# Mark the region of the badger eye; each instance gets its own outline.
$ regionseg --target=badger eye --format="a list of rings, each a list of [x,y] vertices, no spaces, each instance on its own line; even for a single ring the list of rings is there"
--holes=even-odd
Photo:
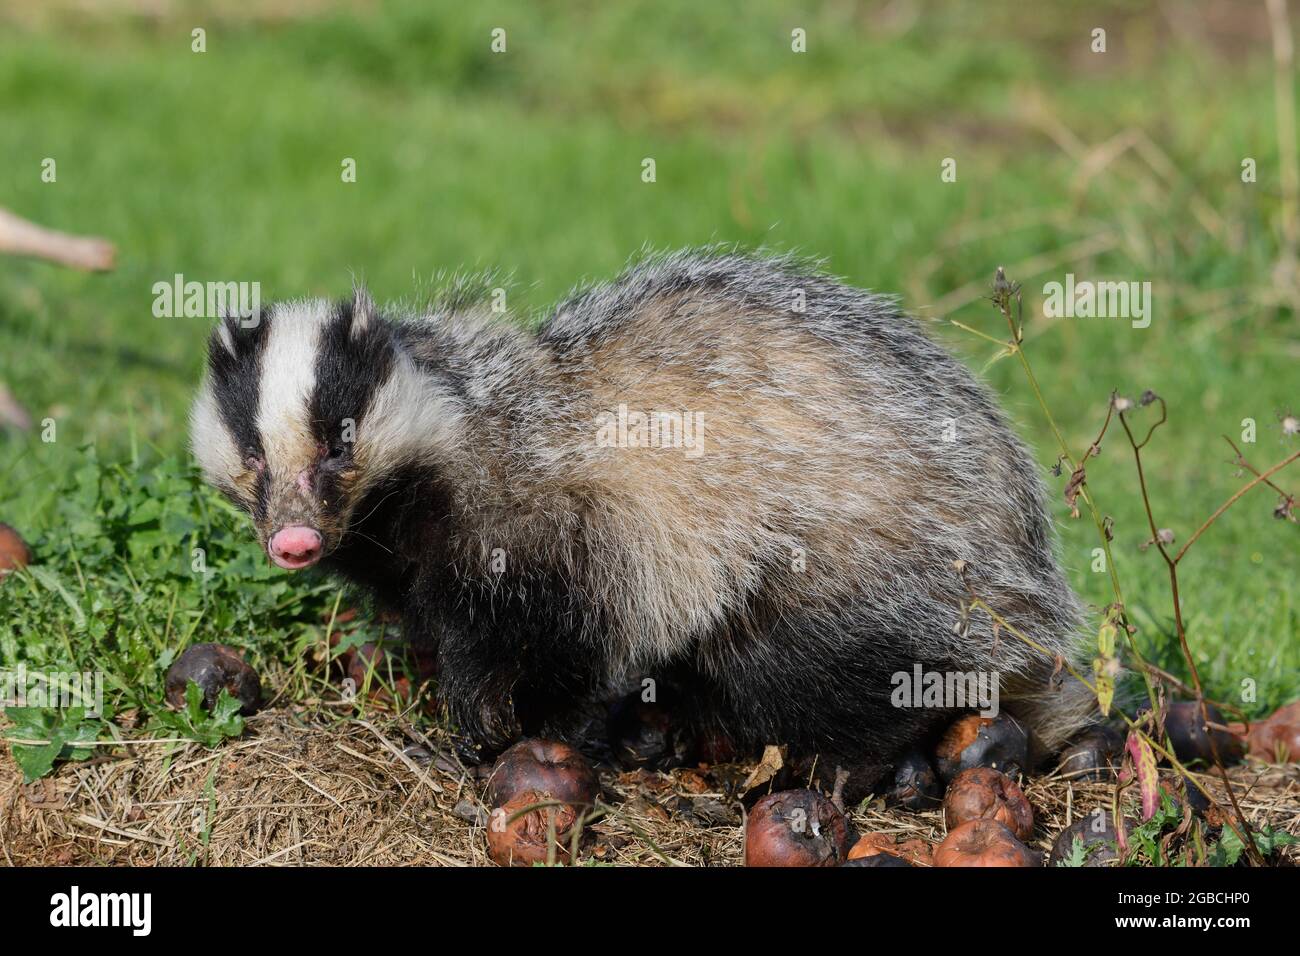
[[[331,460],[337,460],[343,458],[346,453],[346,448],[340,441],[329,445],[327,452],[327,458]]]
[[[265,463],[261,457],[251,453],[245,456],[244,463],[249,470],[260,472],[264,469]]]

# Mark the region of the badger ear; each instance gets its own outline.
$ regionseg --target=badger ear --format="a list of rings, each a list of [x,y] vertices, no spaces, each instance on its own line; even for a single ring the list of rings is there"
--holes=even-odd
[[[237,329],[235,318],[223,315],[219,320],[217,325],[213,331],[209,344],[209,353],[222,346],[232,357],[237,355],[236,339]]]
[[[370,295],[363,285],[354,286],[351,310],[351,334],[354,338],[368,331],[375,323],[377,318],[375,305]]]
[[[211,335],[209,343],[209,354],[215,354],[221,350],[233,357],[238,357],[242,351],[246,351],[257,338],[266,313],[258,305],[253,310],[245,312],[229,311],[223,310]]]

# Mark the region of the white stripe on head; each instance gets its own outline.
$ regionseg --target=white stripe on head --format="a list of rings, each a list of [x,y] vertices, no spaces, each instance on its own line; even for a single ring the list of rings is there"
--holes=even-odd
[[[395,355],[390,374],[373,393],[357,433],[355,455],[367,485],[373,484],[395,469],[406,464],[439,457],[457,445],[461,431],[462,414],[459,404],[429,377],[418,369],[411,357],[399,349]]]
[[[309,421],[309,403],[315,384],[315,371],[322,330],[334,315],[334,307],[324,299],[283,303],[277,306],[269,321],[266,344],[262,352],[256,425],[261,437],[268,468],[281,477],[295,474],[315,457],[315,445]]]
[[[191,438],[191,450],[208,483],[231,492],[237,491],[236,479],[244,470],[241,454],[223,420],[210,381],[205,377],[191,410],[190,418]]]

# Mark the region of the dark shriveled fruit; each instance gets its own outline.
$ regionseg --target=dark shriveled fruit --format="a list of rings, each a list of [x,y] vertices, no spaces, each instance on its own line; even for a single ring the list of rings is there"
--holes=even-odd
[[[881,867],[888,868],[892,867],[913,868],[913,864],[904,859],[884,853],[879,853],[873,855],[855,858],[840,865],[844,867]]]
[[[1119,858],[1117,843],[1118,837],[1113,824],[1113,815],[1109,810],[1097,813],[1091,813],[1077,819],[1057,836],[1049,855],[1048,866],[1055,866],[1072,856],[1075,838],[1080,839],[1085,847],[1086,854],[1083,866],[1096,867],[1104,866]]]
[[[971,768],[958,774],[951,783],[944,798],[945,825],[950,831],[971,820],[980,819],[994,819],[1008,826],[1019,839],[1029,839],[1033,830],[1033,815],[1031,807],[1018,786],[1004,774],[988,768]]]
[[[1272,763],[1300,763],[1300,701],[1294,701],[1281,707],[1266,718],[1252,722],[1248,729],[1244,723],[1232,723],[1227,725],[1231,733],[1242,740],[1250,756]]]
[[[566,862],[570,859],[569,846],[577,816],[575,809],[565,803],[557,803],[554,795],[538,790],[525,790],[518,793],[504,805],[492,811],[487,827],[488,855],[498,866],[529,866],[550,861]]]
[[[599,791],[599,782],[596,773],[583,755],[567,744],[535,738],[529,738],[518,742],[501,754],[493,768],[488,787],[489,802],[495,807],[502,807],[523,791],[541,791],[564,803],[582,805],[594,803]]]
[[[14,528],[0,521],[0,581],[12,571],[27,566],[31,560],[31,554],[30,550],[22,538]]]
[[[902,756],[895,766],[892,786],[885,793],[886,806],[898,806],[911,810],[923,810],[936,808],[940,804],[943,792],[937,773],[926,755],[918,750],[912,750]]]
[[[698,735],[695,742],[695,755],[702,764],[715,765],[736,762],[745,756],[739,753],[731,739],[720,731],[706,730]]]
[[[645,702],[638,691],[614,702],[610,707],[606,724],[609,746],[615,758],[623,767],[665,770],[685,765],[690,755],[691,743],[686,728],[673,720],[672,712],[667,702]]]
[[[1300,763],[1300,722],[1271,721],[1261,726],[1257,733],[1253,729],[1248,741],[1252,755],[1271,763]]]
[[[906,860],[910,865],[921,866],[932,866],[933,847],[926,841],[915,837],[909,838],[897,833],[878,832],[864,835],[850,849],[848,856],[850,861],[880,855],[890,855]]]
[[[1184,775],[1180,775],[1179,781],[1172,789],[1168,783],[1161,782],[1161,787],[1163,791],[1171,793],[1174,799],[1175,805],[1181,809],[1184,798],[1195,816],[1204,817],[1211,806],[1211,802],[1192,781],[1190,777]]]
[[[1194,701],[1176,701],[1168,705],[1165,728],[1176,756],[1183,762],[1199,760],[1207,764],[1214,763],[1211,739],[1220,759],[1224,764],[1236,762],[1242,757],[1245,748],[1241,739],[1223,729],[1211,728],[1207,732],[1199,704]],[[1206,712],[1212,724],[1224,725],[1222,713],[1212,705],[1206,704]]]
[[[346,655],[346,677],[352,681],[351,688],[354,694],[366,689],[370,698],[381,701],[387,701],[392,698],[384,684],[389,685],[398,698],[405,700],[411,697],[411,686],[409,678],[399,670],[401,665],[391,660],[387,652],[373,643],[365,643]]]
[[[795,755],[790,756],[788,778],[783,775],[777,782],[787,778],[791,787],[806,786],[832,796],[838,792],[842,805],[853,806],[881,790],[890,777],[890,768],[887,763],[871,761],[846,762],[839,758],[822,754]]]
[[[1000,822],[989,819],[979,819],[966,822],[948,833],[947,837],[935,851],[934,865],[941,868],[960,867],[1036,867],[1040,865],[1039,854],[1022,844],[1010,829]]]
[[[1029,737],[1025,728],[1011,714],[1003,713],[994,718],[971,715],[961,718],[948,728],[936,748],[936,766],[941,778],[947,783],[963,770],[975,767],[988,767],[1013,776],[1026,772],[1029,768]]]
[[[180,709],[186,707],[186,692],[189,681],[193,681],[202,689],[204,707],[211,713],[223,688],[242,705],[240,712],[246,716],[255,713],[260,705],[261,691],[259,675],[244,661],[240,651],[228,645],[213,643],[201,643],[187,647],[168,669],[165,679],[165,699],[170,706]]]
[[[1072,780],[1102,782],[1113,779],[1117,773],[1121,762],[1124,740],[1123,734],[1113,728],[1102,725],[1089,729],[1080,735],[1059,755],[1057,773]]]
[[[846,861],[853,841],[847,819],[829,800],[814,791],[804,789],[783,791],[767,795],[757,802],[750,813],[745,828],[745,865],[752,867],[814,867],[837,866]]]

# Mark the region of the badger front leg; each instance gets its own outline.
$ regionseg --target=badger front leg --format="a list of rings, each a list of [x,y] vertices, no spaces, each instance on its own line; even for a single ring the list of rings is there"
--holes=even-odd
[[[438,659],[439,668],[438,691],[456,728],[469,739],[471,750],[464,755],[478,761],[490,759],[519,737],[522,732],[511,696],[520,675],[509,660],[503,660],[499,646],[494,654],[487,651],[494,645],[469,629],[452,627],[445,629],[439,640]]]

